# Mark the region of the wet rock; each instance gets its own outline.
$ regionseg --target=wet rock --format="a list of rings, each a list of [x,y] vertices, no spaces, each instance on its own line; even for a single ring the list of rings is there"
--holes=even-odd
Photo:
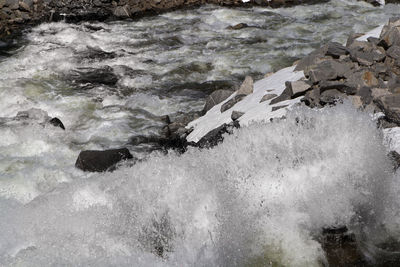
[[[366,266],[366,262],[357,244],[355,235],[349,231],[347,227],[343,226],[335,227],[327,228],[323,229],[322,233],[321,244],[326,256],[327,261],[330,266]]]
[[[118,77],[113,73],[113,69],[107,66],[99,69],[93,68],[80,68],[76,70],[71,71],[67,78],[71,79],[74,82],[82,84],[94,84],[115,85],[118,81]]]
[[[83,58],[84,59],[91,59],[102,60],[115,58],[117,55],[116,53],[112,52],[108,52],[104,51],[99,47],[95,47],[87,46],[87,50],[84,51],[76,55]]]
[[[276,97],[278,96],[275,94],[267,94],[265,95],[264,95],[260,101],[260,103],[267,101]]]
[[[114,9],[113,14],[118,18],[129,18],[131,15],[128,4],[124,6],[118,6]]]
[[[292,99],[296,98],[303,95],[309,90],[311,89],[311,86],[309,82],[301,80],[298,81],[288,82],[285,83],[287,89],[286,92],[288,92]]]
[[[236,104],[245,98],[248,95],[242,94],[235,96],[222,105],[220,110],[221,112],[222,113],[231,108]]]
[[[394,151],[390,151],[388,155],[389,159],[391,159],[393,165],[393,169],[396,170],[400,167],[400,154],[398,152]]]
[[[351,95],[356,93],[357,91],[357,85],[352,84],[345,80],[341,80],[339,81],[321,81],[318,85],[321,93],[328,90],[335,89],[336,89],[344,93],[349,94]]]
[[[384,111],[385,114],[389,121],[397,124],[400,125],[400,93],[396,93],[398,94],[393,94],[385,95],[375,100],[375,102],[380,109]]]
[[[231,117],[232,121],[236,121],[245,114],[244,112],[236,111],[232,111]]]
[[[307,92],[305,96],[301,101],[305,103],[308,106],[312,108],[318,107],[322,106],[320,104],[320,88],[317,87],[312,90]]]
[[[280,96],[279,96],[275,98],[270,101],[270,105],[273,105],[277,103],[291,99],[291,96],[287,89],[285,89]]]
[[[252,93],[253,93],[254,85],[254,84],[253,80],[251,76],[246,76],[246,77],[244,81],[237,92],[237,95],[248,95]]]
[[[340,99],[346,98],[345,97],[346,95],[338,90],[334,89],[330,90],[328,90],[321,93],[320,100],[324,105],[327,104],[334,104]]]
[[[357,95],[358,96],[361,98],[362,103],[366,104],[370,104],[372,100],[372,89],[369,87],[363,87],[358,90]]]
[[[56,127],[60,127],[61,129],[65,130],[65,126],[64,125],[60,119],[56,117],[53,118],[48,122],[52,125]]]
[[[249,27],[246,23],[241,23],[231,26],[229,26],[225,29],[234,30],[238,30]]]
[[[228,90],[217,90],[210,94],[206,99],[206,103],[203,109],[203,114],[207,113],[211,108],[227,99],[228,98],[232,95],[232,91]]]
[[[122,148],[120,149],[116,149],[100,151],[90,150],[80,152],[80,153],[75,164],[76,168],[78,168],[86,172],[104,172],[115,168],[116,164],[123,160],[133,159],[133,157],[127,148]]]
[[[232,134],[234,128],[238,128],[240,127],[239,122],[235,121],[229,124],[224,124],[212,130],[203,137],[194,145],[200,148],[211,148],[217,145],[222,142],[223,142],[223,135],[226,134]]]

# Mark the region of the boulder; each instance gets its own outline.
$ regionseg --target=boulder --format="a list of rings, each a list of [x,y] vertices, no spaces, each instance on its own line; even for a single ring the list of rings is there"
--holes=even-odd
[[[340,80],[338,81],[322,81],[318,84],[318,88],[319,88],[321,93],[328,90],[335,89],[336,89],[344,93],[349,94],[351,95],[356,93],[357,91],[358,86],[351,83],[345,80]]]
[[[222,105],[220,110],[221,112],[222,113],[231,108],[237,103],[239,102],[247,96],[248,95],[242,94],[235,96]]]
[[[311,86],[309,82],[301,80],[298,81],[288,82],[285,83],[287,89],[286,92],[288,92],[291,98],[293,99],[303,95],[309,90],[311,89]]]
[[[51,119],[50,119],[49,123],[54,126],[56,127],[60,127],[61,129],[65,130],[65,126],[64,125],[60,119],[56,117],[55,117]]]
[[[112,68],[107,66],[106,66],[99,69],[93,68],[79,68],[70,72],[68,76],[68,78],[72,80],[74,82],[82,84],[95,84],[114,85],[118,82],[118,78],[114,73]]]
[[[113,15],[118,18],[129,18],[131,15],[130,10],[128,5],[124,5],[126,6],[119,6],[115,7],[114,12],[113,10]]]
[[[76,167],[86,172],[104,172],[115,168],[116,164],[123,160],[133,159],[133,157],[127,148],[122,148],[120,149],[116,149],[100,151],[90,150],[80,152],[80,153],[75,164]]]
[[[326,55],[330,56],[336,59],[339,59],[340,57],[340,56],[349,54],[349,53],[348,49],[341,44],[336,42],[330,42],[329,44],[328,42],[327,48]]]
[[[326,80],[334,80],[338,78],[344,77],[346,73],[350,72],[350,68],[348,64],[346,63],[339,62],[335,60],[326,60],[318,64],[309,71],[308,76],[309,76],[311,81],[315,84],[321,81]]]
[[[224,124],[212,130],[203,137],[194,145],[200,148],[211,148],[217,145],[222,142],[224,138],[223,137],[224,134],[232,134],[234,128],[239,128],[240,126],[238,122],[239,121],[235,121],[229,124]]]
[[[287,89],[285,89],[280,96],[277,97],[272,99],[269,104],[269,105],[273,105],[277,103],[291,99],[291,96]]]
[[[380,39],[379,45],[380,45],[387,49],[388,48],[394,45],[400,45],[400,29],[397,27],[392,27],[385,31],[385,28],[382,32]]]
[[[260,103],[267,101],[276,97],[278,96],[275,94],[265,94],[260,101]]]
[[[386,50],[387,55],[394,59],[400,59],[400,46],[396,45],[391,46],[387,51]]]
[[[253,78],[250,76],[246,76],[246,77],[244,81],[241,86],[237,92],[237,95],[249,95],[249,94],[253,93],[254,85]]]
[[[326,104],[334,104],[339,100],[345,98],[346,95],[343,93],[335,89],[331,89],[333,90],[328,90],[321,93],[320,100],[321,103],[325,105]]]
[[[398,152],[394,151],[390,151],[388,155],[389,159],[391,160],[393,165],[393,169],[396,170],[400,167],[400,154]]]
[[[231,96],[233,92],[229,90],[224,90],[220,89],[222,90],[217,90],[210,94],[206,99],[206,103],[203,109],[203,114],[207,113],[211,108],[218,104],[222,102]]]
[[[301,101],[305,103],[308,106],[312,108],[318,107],[322,106],[320,104],[320,88],[317,87],[312,90],[308,91],[305,95],[305,96]]]
[[[385,95],[381,97],[376,99],[375,102],[380,109],[384,112],[388,120],[388,121],[393,122],[399,125],[400,125],[400,93],[396,93],[398,94],[393,94]]]
[[[244,112],[236,111],[232,111],[231,117],[232,121],[236,121],[245,114]]]

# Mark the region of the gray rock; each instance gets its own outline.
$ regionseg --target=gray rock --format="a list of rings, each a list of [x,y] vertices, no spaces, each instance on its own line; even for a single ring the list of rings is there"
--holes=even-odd
[[[375,100],[375,102],[379,108],[383,111],[390,122],[393,122],[399,125],[400,123],[400,93],[395,94],[385,95]]]
[[[328,42],[327,48],[326,55],[330,56],[336,59],[339,59],[340,57],[340,56],[349,54],[349,53],[348,49],[339,43],[335,42],[330,42],[329,44]]]
[[[225,100],[231,96],[233,92],[228,90],[226,90],[220,89],[222,90],[217,90],[212,93],[207,97],[205,106],[203,110],[203,114],[204,114],[210,110],[210,109],[216,105],[217,105]]]
[[[362,87],[358,90],[357,94],[361,99],[362,103],[364,103],[366,105],[370,104],[372,100],[372,89],[369,87]]]
[[[339,80],[341,81],[321,81],[319,84],[319,88],[321,93],[328,90],[336,89],[343,93],[351,95],[356,93],[359,86],[352,84],[347,81],[343,80]]]
[[[288,82],[285,83],[287,89],[286,91],[288,92],[292,99],[296,98],[303,95],[309,90],[311,89],[311,85],[308,82],[301,80],[298,81]]]
[[[225,29],[234,30],[238,30],[249,27],[246,23],[241,23],[231,26],[229,26]]]
[[[122,148],[120,149],[116,149],[101,151],[87,150],[89,151],[82,151],[79,155],[75,164],[76,167],[84,171],[93,172],[103,172],[111,170],[115,167],[117,163],[123,160],[132,159],[133,157],[127,148]]]
[[[322,106],[320,104],[320,88],[317,87],[312,90],[308,91],[305,95],[305,96],[302,100],[306,105],[312,108],[318,107]]]
[[[339,62],[334,60],[327,60],[320,63],[310,70],[308,74],[310,78],[310,79],[314,84],[319,82],[323,80],[334,80],[338,78],[345,77],[345,74],[349,72],[351,70],[348,64],[346,63]]]
[[[392,46],[393,45],[400,45],[400,29],[397,27],[392,27],[386,31],[382,31],[383,34],[381,35],[379,45],[384,46],[382,47],[388,48]]]
[[[237,95],[248,95],[252,93],[253,93],[254,85],[254,84],[253,80],[251,76],[246,76],[245,80],[244,81],[241,86],[237,92]]]
[[[353,33],[351,34],[350,34],[346,42],[346,46],[347,48],[351,47],[356,40],[358,38],[362,36],[364,34],[362,33]]]
[[[330,90],[328,90],[324,92],[321,93],[320,100],[323,104],[334,104],[340,99],[346,98],[345,97],[346,95],[338,90],[334,89]]]
[[[222,105],[220,110],[221,112],[222,113],[231,108],[237,103],[241,101],[242,99],[246,97],[246,95],[242,94],[241,95],[237,95],[232,98]]]
[[[260,103],[267,101],[276,97],[278,96],[275,94],[267,94],[265,95],[264,95],[260,101]]]
[[[234,122],[235,121],[237,120],[245,114],[244,112],[236,111],[232,111],[231,118]]]
[[[390,151],[388,155],[389,159],[391,160],[393,165],[393,169],[396,170],[400,167],[400,154],[398,152],[394,151]]]
[[[386,51],[387,55],[394,59],[400,59],[400,46],[396,45],[391,46],[388,50]]]
[[[379,82],[375,75],[372,71],[364,69],[359,71],[354,72],[350,72],[347,76],[348,76],[347,83],[348,85],[358,89],[365,86],[370,87],[377,87],[379,84]]]
[[[203,137],[197,142],[195,146],[202,148],[211,148],[217,145],[222,142],[224,138],[223,136],[226,134],[232,134],[234,128],[239,128],[240,126],[238,122],[239,121],[235,121],[229,124],[224,124],[212,130]]]
[[[129,10],[129,6],[127,5],[123,6],[118,6],[115,8],[113,13],[114,15],[115,16],[119,18],[128,18],[132,15],[131,14]]]
[[[272,107],[272,112],[276,111],[283,108],[290,106],[288,105],[282,105],[278,106]]]
[[[277,97],[271,100],[269,105],[273,105],[277,103],[291,99],[291,97],[288,91],[286,90],[288,89],[285,89],[280,96]]]
[[[324,56],[325,55],[328,48],[327,46],[324,46],[312,52],[308,55],[300,60],[297,64],[295,71],[303,71],[307,72],[311,67],[321,62],[321,60]]]

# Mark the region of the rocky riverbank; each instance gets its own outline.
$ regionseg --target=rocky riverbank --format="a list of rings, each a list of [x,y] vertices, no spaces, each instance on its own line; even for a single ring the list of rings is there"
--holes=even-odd
[[[55,0],[0,0],[0,38],[3,39],[9,36],[17,33],[28,26],[44,22],[65,20],[68,22],[73,22],[95,20],[102,21],[110,19],[125,19],[130,18],[134,19],[149,15],[181,8],[188,8],[205,4],[213,4],[225,6],[240,6],[257,5],[275,7],[289,6],[303,4],[319,3],[322,1],[310,0],[253,0],[249,1],[235,0],[191,0],[187,1],[183,0],[145,0],[141,1],[131,0],[73,0],[65,0],[61,1]]]

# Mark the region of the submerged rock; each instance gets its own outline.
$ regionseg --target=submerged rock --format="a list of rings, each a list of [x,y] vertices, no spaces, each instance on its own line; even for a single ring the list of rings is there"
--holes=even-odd
[[[80,152],[80,153],[75,164],[76,168],[78,168],[86,172],[103,172],[111,170],[116,167],[116,164],[123,160],[133,159],[133,157],[127,148],[123,148],[119,149],[114,149],[101,151],[89,150]]]
[[[118,77],[114,73],[112,68],[107,66],[98,69],[94,68],[79,68],[75,70],[71,71],[67,77],[73,81],[73,82],[83,84],[94,84],[115,85],[118,81]]]
[[[48,122],[52,125],[56,127],[60,127],[61,129],[65,130],[65,126],[64,125],[60,119],[56,117],[53,118]]]

